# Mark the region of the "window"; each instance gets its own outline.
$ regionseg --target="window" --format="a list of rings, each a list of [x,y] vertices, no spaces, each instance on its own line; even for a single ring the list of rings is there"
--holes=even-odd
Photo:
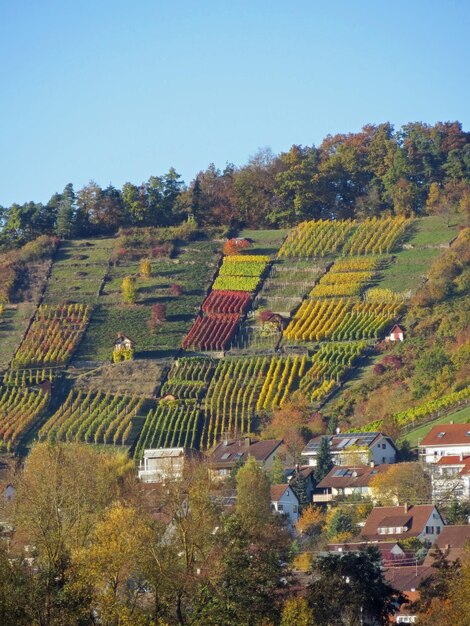
[[[382,463],[385,464],[386,462],[386,457],[382,457]]]
[[[284,508],[282,504],[278,504],[277,509],[279,511],[283,511],[284,509]]]
[[[378,533],[381,534],[386,534],[387,530],[386,528],[378,528]]]
[[[439,438],[443,438],[445,435],[445,431],[441,432],[439,432],[437,436]]]
[[[436,534],[440,534],[441,530],[441,527],[437,526],[436,529]]]
[[[434,526],[426,526],[426,534],[434,534]]]
[[[298,507],[297,505],[293,505],[293,513],[297,513],[298,511]]]
[[[386,444],[384,443],[382,443],[382,449],[386,449]]]

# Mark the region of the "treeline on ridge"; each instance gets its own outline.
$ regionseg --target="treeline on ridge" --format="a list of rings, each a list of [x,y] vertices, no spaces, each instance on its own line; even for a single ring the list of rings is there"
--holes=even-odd
[[[52,234],[64,237],[78,237],[113,233],[121,226],[167,226],[179,224],[191,213],[200,225],[248,226],[253,228],[289,226],[305,219],[328,219],[361,218],[388,213],[399,215],[434,213],[443,209],[468,212],[470,201],[470,133],[463,131],[460,122],[438,122],[434,126],[419,122],[406,124],[397,131],[389,122],[378,125],[367,125],[358,133],[328,135],[318,147],[293,145],[289,151],[275,155],[269,150],[261,150],[240,168],[229,164],[221,171],[212,164],[186,185],[174,168],[139,185],[126,182],[120,190],[111,185],[103,189],[93,181],[76,192],[71,184],[67,184],[62,193],[55,193],[46,204],[30,202],[0,208],[0,247],[19,245],[42,234]]]

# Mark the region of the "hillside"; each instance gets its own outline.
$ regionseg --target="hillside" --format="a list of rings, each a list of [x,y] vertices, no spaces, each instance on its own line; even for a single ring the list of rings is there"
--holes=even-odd
[[[3,383],[0,388],[1,438],[4,450],[22,450],[36,438],[126,446],[138,458],[145,447],[187,445],[208,449],[225,433],[269,432],[273,414],[306,405],[302,436],[330,428],[381,428],[396,436],[411,423],[431,419],[436,411],[451,411],[468,401],[468,234],[437,216],[418,218],[392,218],[305,222],[289,230],[239,230],[234,246],[246,242],[238,254],[222,256],[223,241],[189,224],[170,229],[136,228],[121,231],[120,236],[65,240],[29,265],[29,289],[17,289],[11,303],[1,307],[0,348]],[[404,343],[382,341],[396,322],[406,330]],[[113,353],[113,345],[119,333],[133,341],[132,349]],[[129,277],[132,295],[124,294],[122,284]]]

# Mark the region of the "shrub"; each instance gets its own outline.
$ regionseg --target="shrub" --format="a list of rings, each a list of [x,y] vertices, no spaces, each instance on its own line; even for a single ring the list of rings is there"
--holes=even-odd
[[[170,287],[170,294],[173,296],[181,296],[183,292],[183,289],[181,285],[177,284],[172,284]]]
[[[149,328],[151,331],[155,331],[158,327],[160,325],[165,321],[166,317],[166,308],[165,304],[156,304],[152,306],[151,316],[148,322]]]
[[[123,299],[124,302],[128,304],[135,304],[137,297],[137,291],[134,278],[130,276],[126,276],[123,280],[121,287]]]
[[[225,242],[223,249],[223,253],[230,256],[238,254],[244,250],[248,249],[250,246],[250,242],[246,239],[233,238]]]
[[[149,259],[143,259],[140,263],[140,272],[141,276],[147,278],[151,277],[152,271],[151,263],[150,263]]]

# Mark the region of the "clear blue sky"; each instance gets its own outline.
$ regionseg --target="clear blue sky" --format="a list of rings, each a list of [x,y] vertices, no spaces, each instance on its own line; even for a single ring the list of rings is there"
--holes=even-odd
[[[409,121],[459,120],[470,131],[470,3],[463,0],[199,0],[9,0],[0,0],[0,205],[33,200],[44,201],[70,181],[78,188],[92,179],[105,187],[109,182],[119,187],[126,181],[139,183],[174,166],[187,182],[212,161],[222,169],[227,161],[241,165],[260,147],[270,146],[275,153],[287,149],[294,143],[318,145],[327,133],[358,131],[364,123],[390,121],[398,126]]]

